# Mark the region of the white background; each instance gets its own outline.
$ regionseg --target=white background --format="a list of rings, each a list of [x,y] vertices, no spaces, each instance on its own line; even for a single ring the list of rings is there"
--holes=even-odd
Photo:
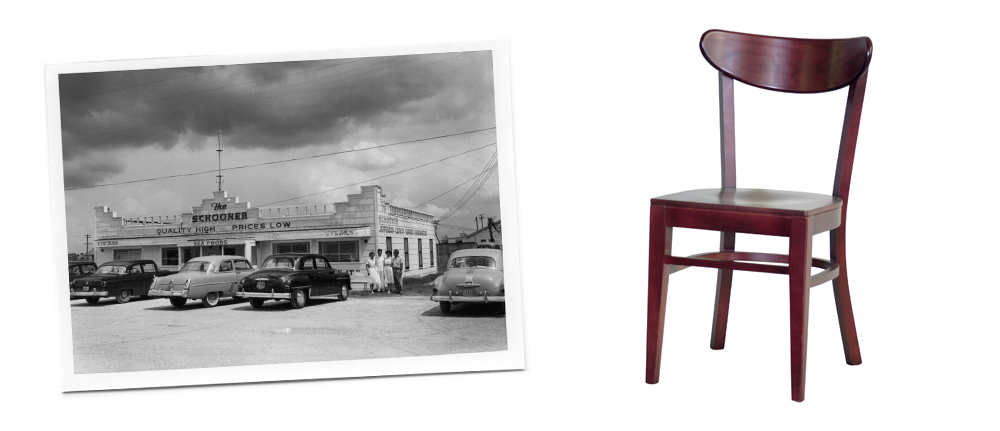
[[[997,61],[993,13],[976,4],[952,1],[940,6],[883,6],[866,1],[811,6],[801,3],[583,4],[383,2],[366,6],[289,2],[177,3],[92,3],[5,7],[2,114],[5,149],[2,263],[7,305],[3,311],[3,412],[13,428],[52,426],[101,429],[252,428],[295,426],[388,429],[559,427],[632,429],[647,425],[674,428],[993,428],[996,420],[996,349],[995,208]],[[45,273],[52,250],[48,177],[48,160],[43,67],[45,63],[357,47],[496,38],[510,38],[515,154],[518,190],[527,370],[519,371],[61,394],[57,369],[60,350],[52,288]],[[852,293],[864,364],[845,366],[830,284],[812,290],[806,402],[789,401],[787,287],[782,276],[740,273],[735,278],[726,350],[708,349],[715,273],[694,268],[671,278],[661,384],[643,384],[648,198],[681,190],[716,186],[719,182],[717,77],[698,52],[698,37],[709,28],[786,36],[826,38],[869,35],[874,47],[852,185],[848,246]],[[811,96],[770,94],[737,83],[737,154],[740,186],[829,193],[846,90]],[[717,247],[716,234],[680,230],[675,237],[675,253],[692,254]],[[785,241],[738,235],[736,249],[785,253]],[[826,236],[815,237],[815,255],[827,257]],[[274,405],[274,409],[238,407],[244,400]]]

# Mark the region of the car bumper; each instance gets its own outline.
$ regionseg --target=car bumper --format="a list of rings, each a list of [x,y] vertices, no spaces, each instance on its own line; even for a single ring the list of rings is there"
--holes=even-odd
[[[150,290],[147,296],[154,297],[186,297],[186,291],[160,290]]]
[[[278,299],[291,299],[291,293],[276,293],[272,291],[270,292],[247,292],[242,291],[235,293],[235,297],[250,298],[255,298]]]
[[[71,292],[70,295],[71,298],[97,297],[104,297],[108,296],[108,291],[88,291],[86,292]]]
[[[454,295],[449,292],[449,295],[433,295],[431,298],[432,301],[441,302],[466,303],[482,303],[505,302],[505,296],[489,296],[485,295],[479,296],[458,296]]]

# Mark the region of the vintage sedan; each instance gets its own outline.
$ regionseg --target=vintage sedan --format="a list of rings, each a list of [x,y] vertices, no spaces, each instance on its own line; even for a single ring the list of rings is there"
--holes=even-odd
[[[173,306],[178,308],[184,306],[187,300],[200,300],[203,307],[213,307],[218,304],[220,298],[234,297],[237,290],[239,281],[254,271],[253,267],[246,258],[239,256],[221,256],[217,255],[194,258],[188,261],[183,265],[178,273],[165,277],[157,277],[153,282],[149,291],[149,297],[168,298]]]
[[[94,262],[84,261],[68,261],[69,282],[71,283],[75,279],[92,274],[96,271],[97,266]]]
[[[120,304],[128,302],[134,296],[146,296],[151,283],[155,277],[161,277],[174,273],[160,270],[154,261],[148,260],[109,261],[99,266],[94,273],[75,279],[70,286],[70,299],[85,298],[88,303],[95,304],[102,298],[108,297],[115,298],[116,302]]]
[[[459,250],[451,254],[447,267],[447,271],[435,280],[431,300],[439,303],[440,308],[443,313],[449,313],[454,303],[505,303],[502,250],[482,248]]]
[[[289,300],[295,309],[303,308],[311,297],[333,296],[342,301],[347,300],[351,289],[349,272],[334,269],[323,255],[315,254],[287,253],[268,256],[260,266],[260,270],[249,275],[240,282],[236,296],[249,298],[252,307],[261,308],[267,299],[280,300]]]

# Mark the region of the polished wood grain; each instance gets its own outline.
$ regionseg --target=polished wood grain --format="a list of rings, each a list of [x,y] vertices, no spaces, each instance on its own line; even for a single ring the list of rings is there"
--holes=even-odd
[[[812,257],[812,219],[807,217],[793,217],[792,222],[792,228],[789,243],[789,295],[790,317],[791,377],[792,401],[803,402],[805,394],[806,362],[810,284],[810,273]]]
[[[872,41],[866,37],[843,39],[806,39],[766,36],[716,30],[709,30],[702,35],[700,47],[703,55],[710,64],[724,74],[746,84],[771,90],[798,93],[815,93],[835,90],[850,85],[865,73],[869,65],[872,52]]]
[[[663,256],[671,254],[672,228],[667,226],[665,208],[660,206],[650,206],[650,222],[648,286],[646,361],[646,382],[650,384],[658,383],[659,378],[662,350],[663,330],[669,274],[666,265],[663,261]]]
[[[845,356],[849,365],[861,364],[861,357],[847,275],[846,242],[846,215],[862,108],[873,45],[867,37],[826,40],[795,39],[711,30],[702,35],[701,46],[703,56],[719,73],[721,188],[680,192],[651,199],[649,286],[647,326],[646,383],[659,382],[667,285],[670,274],[691,267],[717,268],[716,291],[710,348],[724,349],[726,336],[734,269],[787,275],[789,279],[789,317],[791,388],[793,401],[804,401],[805,395],[806,361],[810,288],[832,281]],[[734,81],[766,89],[794,93],[816,93],[849,87],[832,195],[785,191],[736,188]],[[673,227],[720,231],[719,251],[680,257],[670,255]],[[736,233],[789,237],[788,255],[734,251]],[[812,257],[812,235],[830,231],[830,260]],[[819,274],[811,274],[812,268],[821,268]]]
[[[738,188],[715,188],[692,190],[656,197],[651,200],[651,204],[665,205],[673,207],[696,208],[714,210],[727,210],[751,213],[771,214],[789,216],[809,216],[841,208],[842,199],[834,196],[812,193],[777,190]]]

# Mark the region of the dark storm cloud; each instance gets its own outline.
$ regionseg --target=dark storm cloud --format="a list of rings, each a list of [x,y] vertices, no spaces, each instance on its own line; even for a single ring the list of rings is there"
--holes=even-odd
[[[358,143],[347,139],[363,136],[403,140],[427,137],[421,133],[461,132],[466,130],[438,130],[441,124],[452,123],[472,124],[478,128],[494,126],[492,65],[489,52],[475,52],[276,63],[60,75],[60,90],[65,178],[67,188],[97,184],[123,170],[113,162],[128,157],[128,150],[149,147],[170,150],[177,146],[202,147],[213,141],[219,128],[228,147],[248,149],[285,150],[322,144],[339,144],[348,149]],[[95,155],[99,155],[107,174],[96,174]]]

